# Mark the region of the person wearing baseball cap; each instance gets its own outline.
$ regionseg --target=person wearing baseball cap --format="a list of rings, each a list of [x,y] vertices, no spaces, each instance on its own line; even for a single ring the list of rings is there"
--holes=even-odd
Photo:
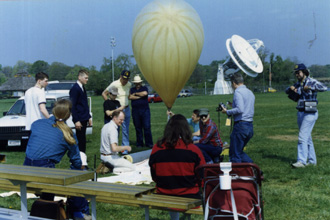
[[[307,70],[306,66],[302,63],[300,64],[296,64],[294,68],[294,70],[295,72],[301,70]],[[309,76],[309,73],[308,74]]]
[[[136,145],[137,147],[141,147],[145,146],[149,148],[153,148],[153,143],[151,131],[150,112],[148,100],[148,89],[146,86],[142,86],[142,81],[141,77],[137,73],[134,78],[133,82],[135,86],[130,89],[130,94],[128,98],[131,100],[132,112],[133,122],[135,127],[136,133],[136,140],[137,138]],[[145,142],[143,142],[143,135],[144,139]]]
[[[109,91],[110,87],[115,87],[118,89],[118,93],[116,99],[117,100],[119,101],[121,106],[123,107],[123,111],[125,115],[125,119],[123,124],[121,125],[122,129],[122,141],[121,145],[125,146],[129,146],[130,145],[129,140],[129,127],[131,114],[129,106],[129,102],[128,98],[130,89],[132,84],[129,81],[131,72],[127,70],[122,70],[122,71],[118,80],[114,81],[102,92],[102,96],[104,100],[108,100]],[[127,154],[128,152],[126,151],[122,154]]]
[[[199,128],[200,139],[193,142],[202,152],[207,163],[217,163],[221,162],[220,153],[221,155],[223,145],[219,132],[216,125],[210,118],[209,110],[206,108],[201,108],[199,111],[200,120],[199,124],[200,130]]]
[[[109,99],[105,100],[103,104],[104,114],[104,124],[105,124],[111,121],[112,117],[112,115],[114,112],[115,111],[121,111],[125,108],[119,104],[121,103],[116,99],[116,98],[118,94],[118,90],[115,86],[109,88]]]
[[[298,81],[293,85],[287,88],[286,91],[290,99],[290,93],[295,93],[298,97],[293,101],[297,101],[297,121],[299,129],[298,141],[298,145],[297,162],[290,164],[294,168],[302,168],[308,165],[316,165],[317,161],[314,147],[311,134],[316,121],[318,118],[318,113],[317,106],[318,102],[317,97],[317,92],[327,91],[327,87],[318,81],[312,78],[310,78],[310,74],[308,70],[302,62],[301,64],[296,64],[294,68],[294,73]]]

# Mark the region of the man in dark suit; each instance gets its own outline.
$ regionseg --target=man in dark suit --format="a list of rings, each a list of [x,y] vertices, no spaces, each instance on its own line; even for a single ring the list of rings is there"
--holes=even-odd
[[[86,85],[88,81],[88,71],[84,70],[80,70],[78,74],[78,78],[77,83],[74,84],[70,90],[70,97],[72,104],[72,111],[71,109],[73,123],[75,124],[76,134],[78,140],[79,150],[85,153],[86,149],[86,133],[87,125],[92,126],[92,121],[91,116],[89,110],[87,95],[84,85]]]

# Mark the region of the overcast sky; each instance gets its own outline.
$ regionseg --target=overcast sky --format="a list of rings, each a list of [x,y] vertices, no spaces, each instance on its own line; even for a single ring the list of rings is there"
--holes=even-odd
[[[93,65],[99,68],[102,64],[104,57],[110,58],[111,54],[110,39],[113,35],[116,39],[116,46],[114,50],[115,57],[121,53],[132,55],[132,31],[135,18],[143,7],[152,0],[18,0],[13,1],[0,1],[0,62],[1,66],[14,65],[20,60],[32,63],[38,60],[44,60],[50,64],[55,61],[61,62],[71,66],[78,64],[88,67]],[[189,0],[185,0],[192,5],[200,16],[204,28],[205,40],[199,63],[204,64],[209,64],[214,60],[225,59],[228,54],[226,50],[225,41],[234,34],[239,35],[246,39],[258,38],[264,42],[266,48],[270,51],[285,58],[290,57],[309,66],[313,64],[330,64],[330,0],[324,0]]]

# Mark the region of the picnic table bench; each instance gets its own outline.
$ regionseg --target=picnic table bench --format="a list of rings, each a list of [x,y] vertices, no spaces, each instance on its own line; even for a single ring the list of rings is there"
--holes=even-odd
[[[145,219],[149,219],[149,208],[156,209],[169,210],[173,208],[181,209],[182,212],[187,214],[189,219],[192,213],[186,212],[195,207],[201,205],[201,201],[202,200],[155,194],[154,195],[155,187],[140,186],[136,186],[121,184],[86,181],[64,186],[60,185],[46,184],[33,182],[27,183],[27,191],[34,193],[50,192],[57,195],[70,196],[83,196],[91,199],[92,213],[92,218],[96,220],[96,201],[106,203],[122,205],[137,207],[141,207],[145,209]],[[0,179],[0,188],[7,190],[17,190],[18,186],[14,185],[9,181],[5,179]]]
[[[93,172],[85,171],[74,170],[54,169],[47,168],[41,167],[37,167],[17,165],[4,164],[0,164],[0,177],[7,180],[14,185],[19,185],[20,190],[21,194],[21,219],[28,219],[27,202],[27,183],[31,182],[40,183],[61,185],[64,186],[75,183],[93,178],[94,174]]]

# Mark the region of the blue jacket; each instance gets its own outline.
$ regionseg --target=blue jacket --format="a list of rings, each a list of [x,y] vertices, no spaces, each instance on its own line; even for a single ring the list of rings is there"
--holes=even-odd
[[[63,133],[59,128],[53,126],[56,117],[52,116],[48,119],[40,119],[34,122],[31,127],[31,133],[28,144],[26,150],[26,156],[32,160],[37,160],[48,159],[52,160],[55,164],[59,163],[66,152],[72,164],[75,168],[80,169],[82,165],[79,149],[77,145],[70,145],[65,141]],[[73,137],[77,140],[76,135]]]
[[[70,93],[70,97],[72,104],[72,111],[71,109],[72,115],[72,119],[75,124],[77,121],[81,121],[80,122],[89,120],[91,117],[89,110],[87,95],[86,91],[84,92],[78,84],[79,83],[75,83],[70,90],[69,95]]]

